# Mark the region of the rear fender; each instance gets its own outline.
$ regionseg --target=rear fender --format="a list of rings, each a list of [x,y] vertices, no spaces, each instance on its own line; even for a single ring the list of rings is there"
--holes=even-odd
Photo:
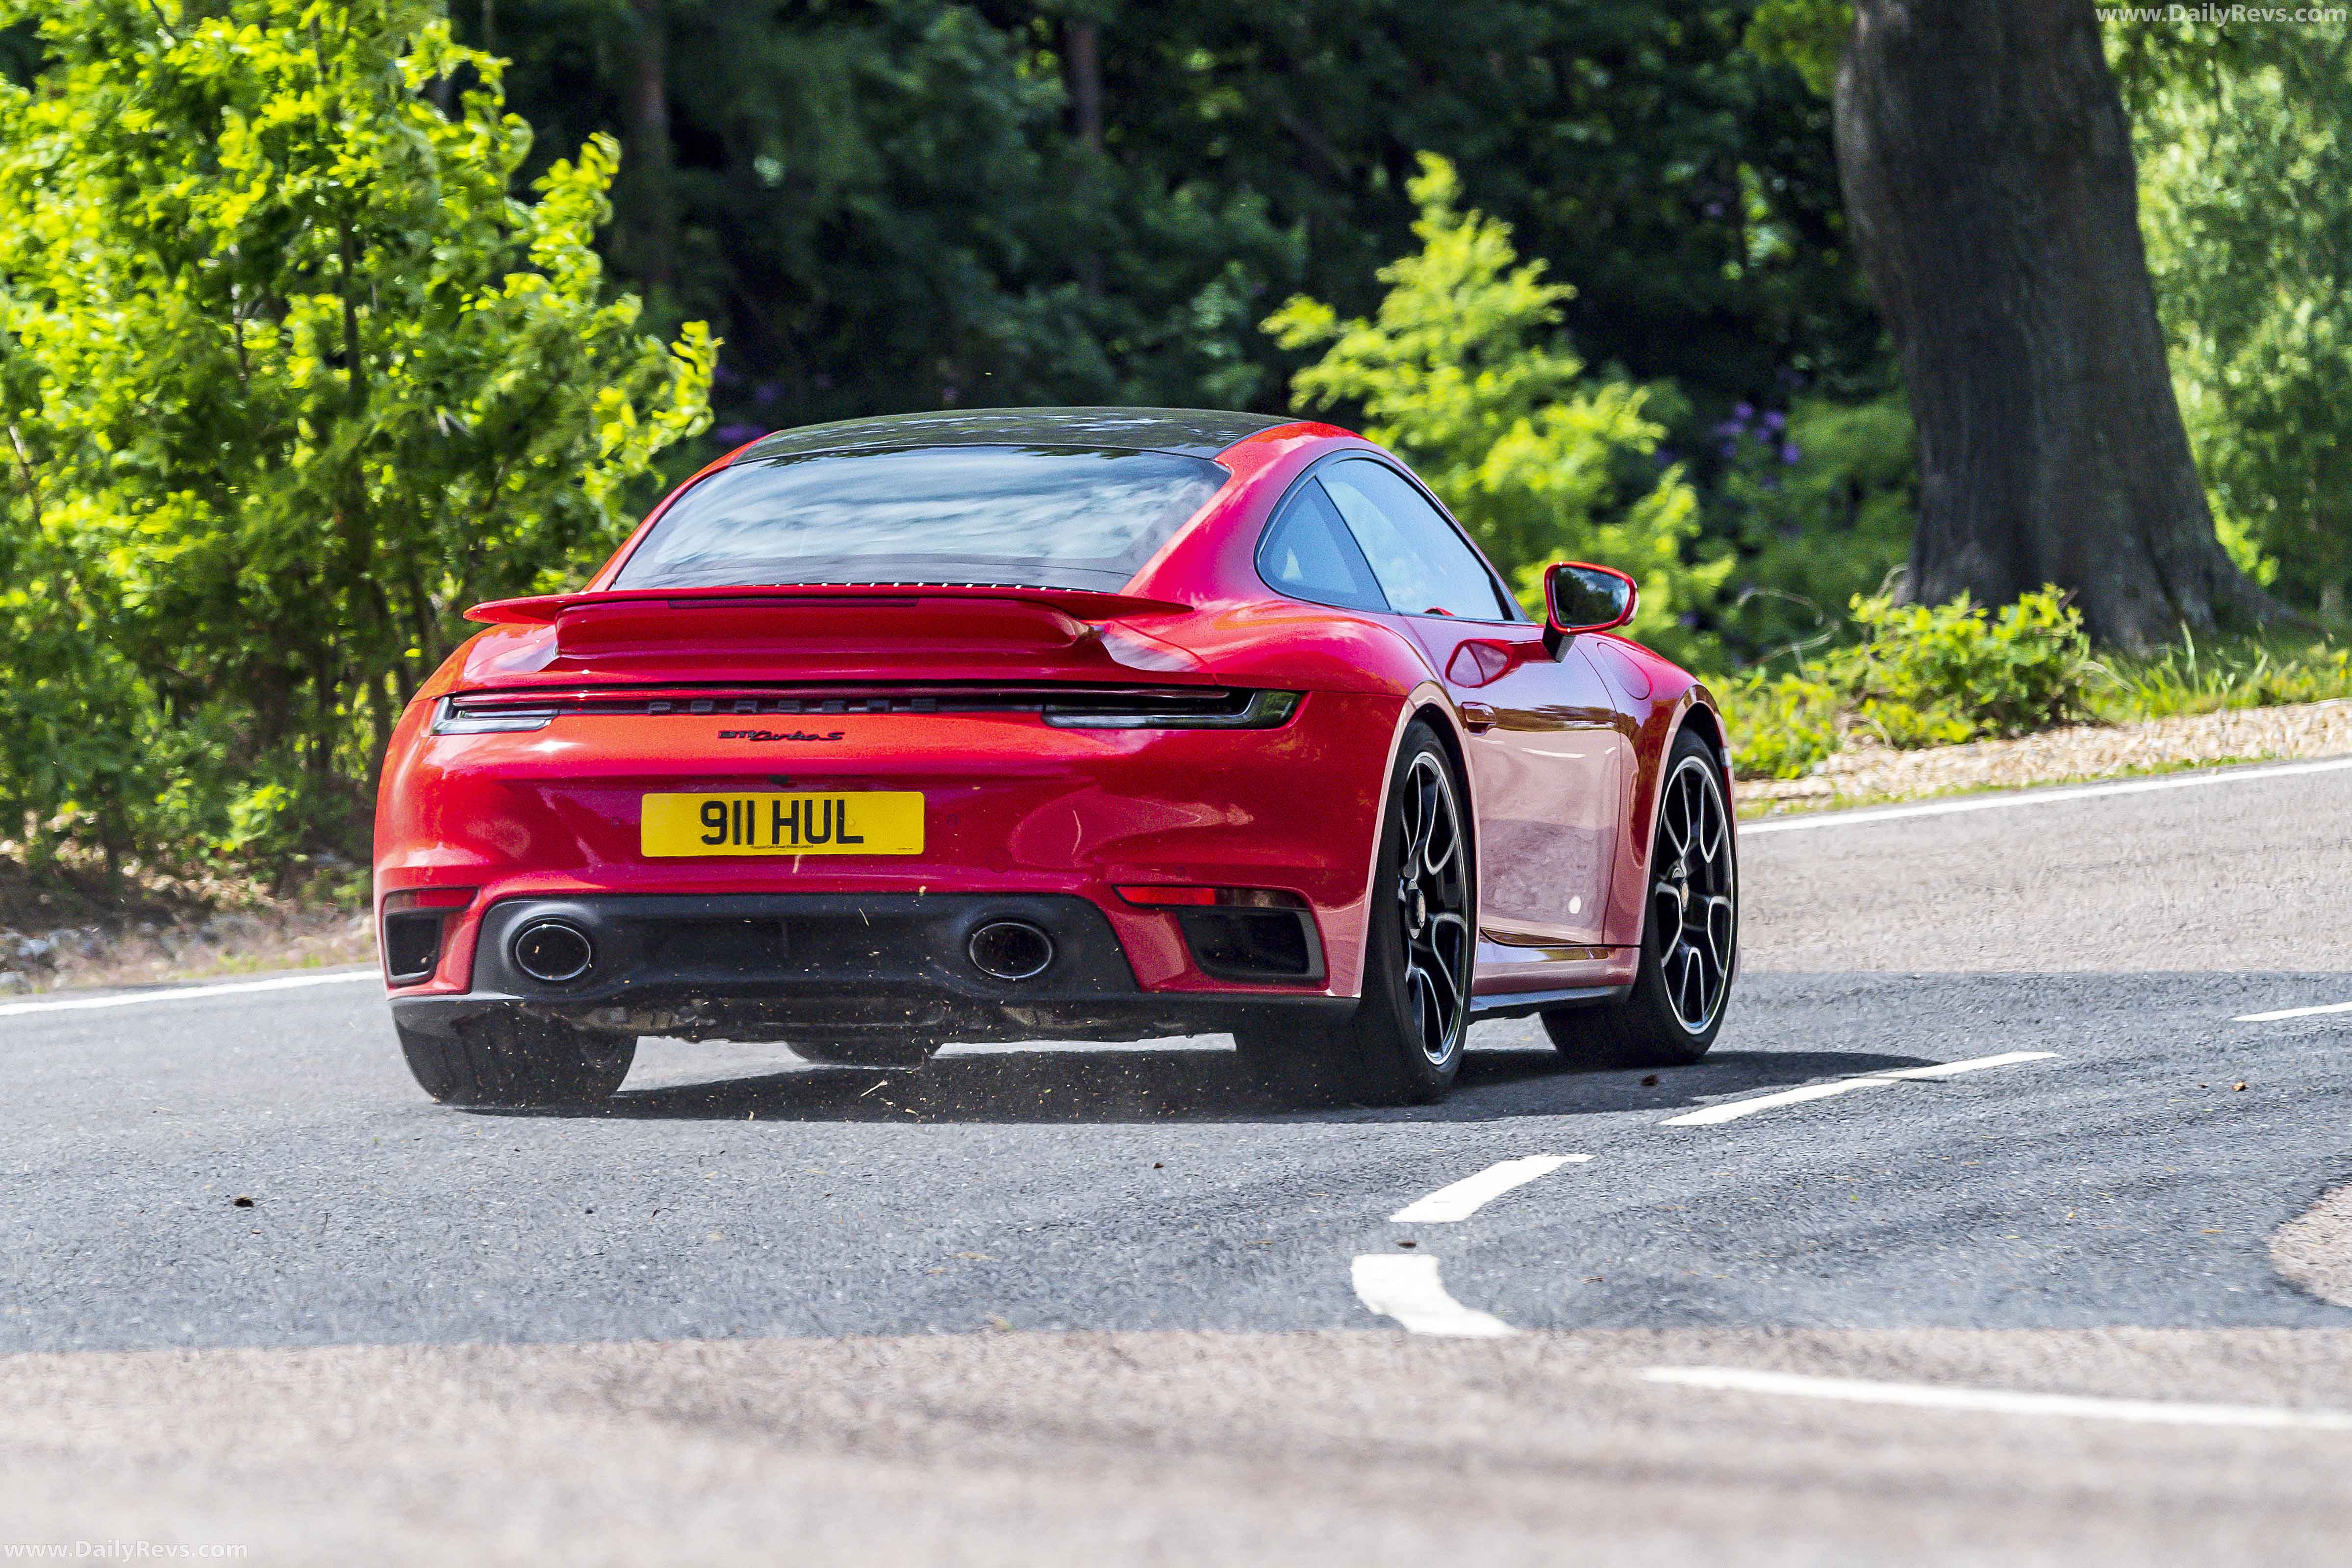
[[[1612,882],[1607,935],[1612,945],[1636,946],[1643,941],[1656,814],[1663,792],[1666,759],[1677,735],[1696,711],[1706,714],[1718,736],[1724,730],[1718,704],[1707,689],[1687,671],[1641,646],[1612,637],[1591,637],[1598,665],[1621,700],[1623,713],[1620,726],[1630,742],[1633,755],[1625,844]],[[1722,767],[1727,803],[1732,800],[1727,763]],[[1733,816],[1737,854],[1736,811]]]

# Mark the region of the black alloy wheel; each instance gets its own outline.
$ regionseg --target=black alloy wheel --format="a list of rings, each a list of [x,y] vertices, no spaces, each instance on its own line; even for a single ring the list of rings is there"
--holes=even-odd
[[[1393,888],[1402,946],[1402,977],[1422,1055],[1434,1067],[1458,1054],[1466,1026],[1472,957],[1466,838],[1448,767],[1438,754],[1425,750],[1412,758],[1403,779],[1404,846]]]
[[[1542,1015],[1549,1035],[1562,1052],[1585,1066],[1607,1067],[1688,1065],[1704,1056],[1720,1030],[1738,965],[1738,889],[1735,837],[1718,758],[1704,738],[1685,729],[1669,752],[1654,837],[1642,948],[1633,989],[1623,1001],[1606,1006],[1554,1010]]]

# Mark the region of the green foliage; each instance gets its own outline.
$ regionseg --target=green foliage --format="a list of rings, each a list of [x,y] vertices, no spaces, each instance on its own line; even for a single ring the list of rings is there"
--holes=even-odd
[[[2179,401],[2222,539],[2240,565],[2288,601],[2341,615],[2352,583],[2352,35],[2340,28],[2259,24],[2221,28],[2190,17],[2168,24],[2136,17],[2113,21],[2108,35],[2133,120],[2140,173],[2141,221]]]
[[[1824,99],[1831,97],[1845,42],[1853,28],[1853,0],[1762,0],[1756,8],[1744,37],[1745,47],[1760,57],[1786,62],[1800,73],[1809,89]]]
[[[1832,683],[1846,694],[1850,710],[1858,722],[1895,747],[1950,743],[1982,737],[2022,734],[2084,716],[2084,689],[2092,668],[2081,616],[2054,587],[2043,589],[1990,614],[1962,597],[1944,605],[1897,605],[1884,597],[1855,601],[1852,607],[1862,639],[1829,654],[1824,662]]]
[[[2104,666],[2091,689],[2091,709],[2102,721],[2118,722],[2211,711],[2352,699],[2352,651],[2327,640],[2307,643],[2238,639],[2202,648],[2193,639],[2147,658],[2114,660]]]
[[[1713,503],[1716,531],[1728,534],[1740,551],[1727,598],[1714,619],[1728,652],[1759,662],[1843,636],[1841,605],[1884,592],[1906,558],[1917,505],[1914,426],[1899,393],[1856,405],[1800,399],[1786,416],[1741,405],[1716,429],[1726,468]]]
[[[1678,617],[1707,603],[1730,563],[1693,564],[1685,549],[1696,531],[1696,498],[1677,469],[1650,464],[1662,427],[1643,416],[1647,392],[1620,380],[1592,380],[1558,328],[1572,287],[1545,281],[1542,261],[1519,263],[1507,225],[1459,206],[1459,185],[1451,164],[1430,154],[1410,189],[1422,213],[1413,228],[1423,246],[1379,272],[1388,289],[1373,318],[1342,321],[1328,303],[1297,297],[1265,324],[1285,349],[1323,348],[1322,357],[1297,373],[1293,385],[1302,406],[1360,408],[1367,435],[1412,461],[1533,606],[1539,604],[1541,567],[1552,559],[1584,558],[1634,574],[1642,589],[1634,634],[1670,647],[1692,643]]]
[[[1774,676],[1759,669],[1731,681],[1720,690],[1732,734],[1734,771],[1741,777],[1795,778],[1837,750],[1841,742],[1841,693],[1817,673],[1791,672]]]
[[[1859,637],[1777,677],[1759,671],[1732,684],[1728,695],[1737,768],[1748,774],[1794,778],[1857,731],[1897,749],[1948,744],[1981,738],[2021,734],[2089,716],[2089,686],[2096,674],[2078,613],[2050,587],[1990,614],[1964,596],[1944,605],[1896,605],[1889,597],[1855,598],[1850,606]]]
[[[54,669],[48,682],[0,693],[0,799],[52,835],[88,832],[110,851],[284,850],[295,840],[348,837],[399,705],[455,643],[457,611],[475,599],[554,584],[616,541],[656,454],[701,426],[716,346],[698,324],[669,346],[637,331],[637,301],[607,297],[593,242],[618,150],[598,138],[514,194],[530,132],[501,109],[499,61],[454,47],[435,9],[411,0],[0,0],[0,24],[37,21],[45,65],[30,88],[0,87],[0,390],[15,470],[6,531],[25,567],[5,629],[12,667]],[[105,755],[48,752],[46,737],[80,734]],[[458,71],[473,83],[445,112],[433,97]]]
[[[1790,68],[1740,47],[1755,0],[1663,6],[1642,0],[1292,0],[1276,6],[1225,0],[503,0],[453,7],[467,40],[512,58],[514,104],[567,147],[600,130],[619,135],[646,182],[624,181],[610,257],[659,310],[708,317],[730,342],[719,437],[839,416],[961,405],[1131,402],[1279,408],[1296,362],[1254,327],[1276,302],[1303,291],[1350,317],[1373,309],[1376,268],[1412,246],[1408,182],[1424,148],[1456,164],[1470,202],[1514,225],[1523,246],[1580,285],[1568,321],[1591,358],[1675,382],[1709,411],[1769,390],[1789,366],[1827,386],[1876,375],[1879,333],[1847,260],[1826,109]],[[1097,23],[1102,129],[1097,147],[1079,121],[1069,20]],[[646,57],[657,38],[667,91],[659,122],[646,109]]]

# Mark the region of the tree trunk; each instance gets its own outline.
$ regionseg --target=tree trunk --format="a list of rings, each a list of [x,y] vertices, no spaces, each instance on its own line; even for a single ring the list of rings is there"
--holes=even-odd
[[[1090,157],[1085,174],[1090,207],[1098,200],[1105,143],[1100,68],[1100,26],[1095,19],[1072,17],[1064,19],[1061,28],[1066,91],[1071,103],[1073,124],[1078,141]],[[1103,257],[1090,245],[1077,256],[1077,274],[1082,289],[1090,298],[1101,295],[1104,286]]]
[[[2271,601],[2237,573],[2218,542],[2173,394],[2137,217],[2137,181],[2127,121],[2105,60],[2092,0],[1855,0],[1855,26],[1837,78],[1834,133],[1846,207],[1868,282],[1895,338],[1918,433],[1922,498],[1909,574],[1912,596],[1934,604],[1967,592],[1981,604],[2003,604],[2050,583],[2073,592],[2094,637],[2134,648],[2267,615]]]
[[[1097,155],[1105,150],[1099,55],[1099,23],[1092,19],[1070,18],[1062,24],[1066,89],[1071,104],[1075,127],[1080,141]]]
[[[630,240],[628,259],[636,276],[650,288],[667,288],[675,283],[677,211],[673,148],[667,96],[667,18],[664,0],[630,0],[637,22],[634,38],[634,69],[622,174],[626,195],[625,232]]]

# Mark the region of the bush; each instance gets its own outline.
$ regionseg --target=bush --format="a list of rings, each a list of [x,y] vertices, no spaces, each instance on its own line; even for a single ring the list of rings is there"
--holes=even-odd
[[[1836,750],[1847,736],[1860,732],[1897,749],[1948,744],[1990,736],[2018,735],[2090,716],[2089,688],[2101,670],[2090,657],[2079,614],[2053,586],[1990,614],[1965,596],[1938,606],[1896,605],[1887,596],[1853,598],[1849,608],[1861,637],[1776,677],[1761,670],[1732,684],[1728,695],[1736,740],[1735,766],[1747,776],[1795,777]]]
[[[609,292],[593,247],[618,150],[597,137],[519,189],[531,133],[503,108],[499,60],[452,45],[446,17],[429,0],[223,0],[179,7],[124,0],[0,0],[0,26],[37,42],[36,79],[0,87],[0,425],[1,657],[16,678],[0,690],[0,837],[24,834],[33,858],[68,848],[181,865],[355,847],[362,838],[374,768],[401,705],[465,634],[457,615],[470,601],[562,584],[624,535],[660,452],[702,426],[716,346],[697,322],[668,344],[642,331],[638,301]]]
[[[2149,658],[2117,661],[2103,668],[2091,695],[2094,710],[2105,721],[2119,722],[2189,713],[2273,706],[2352,698],[2352,651],[2325,641],[2302,647],[2248,640],[2201,649],[2192,641]]]

